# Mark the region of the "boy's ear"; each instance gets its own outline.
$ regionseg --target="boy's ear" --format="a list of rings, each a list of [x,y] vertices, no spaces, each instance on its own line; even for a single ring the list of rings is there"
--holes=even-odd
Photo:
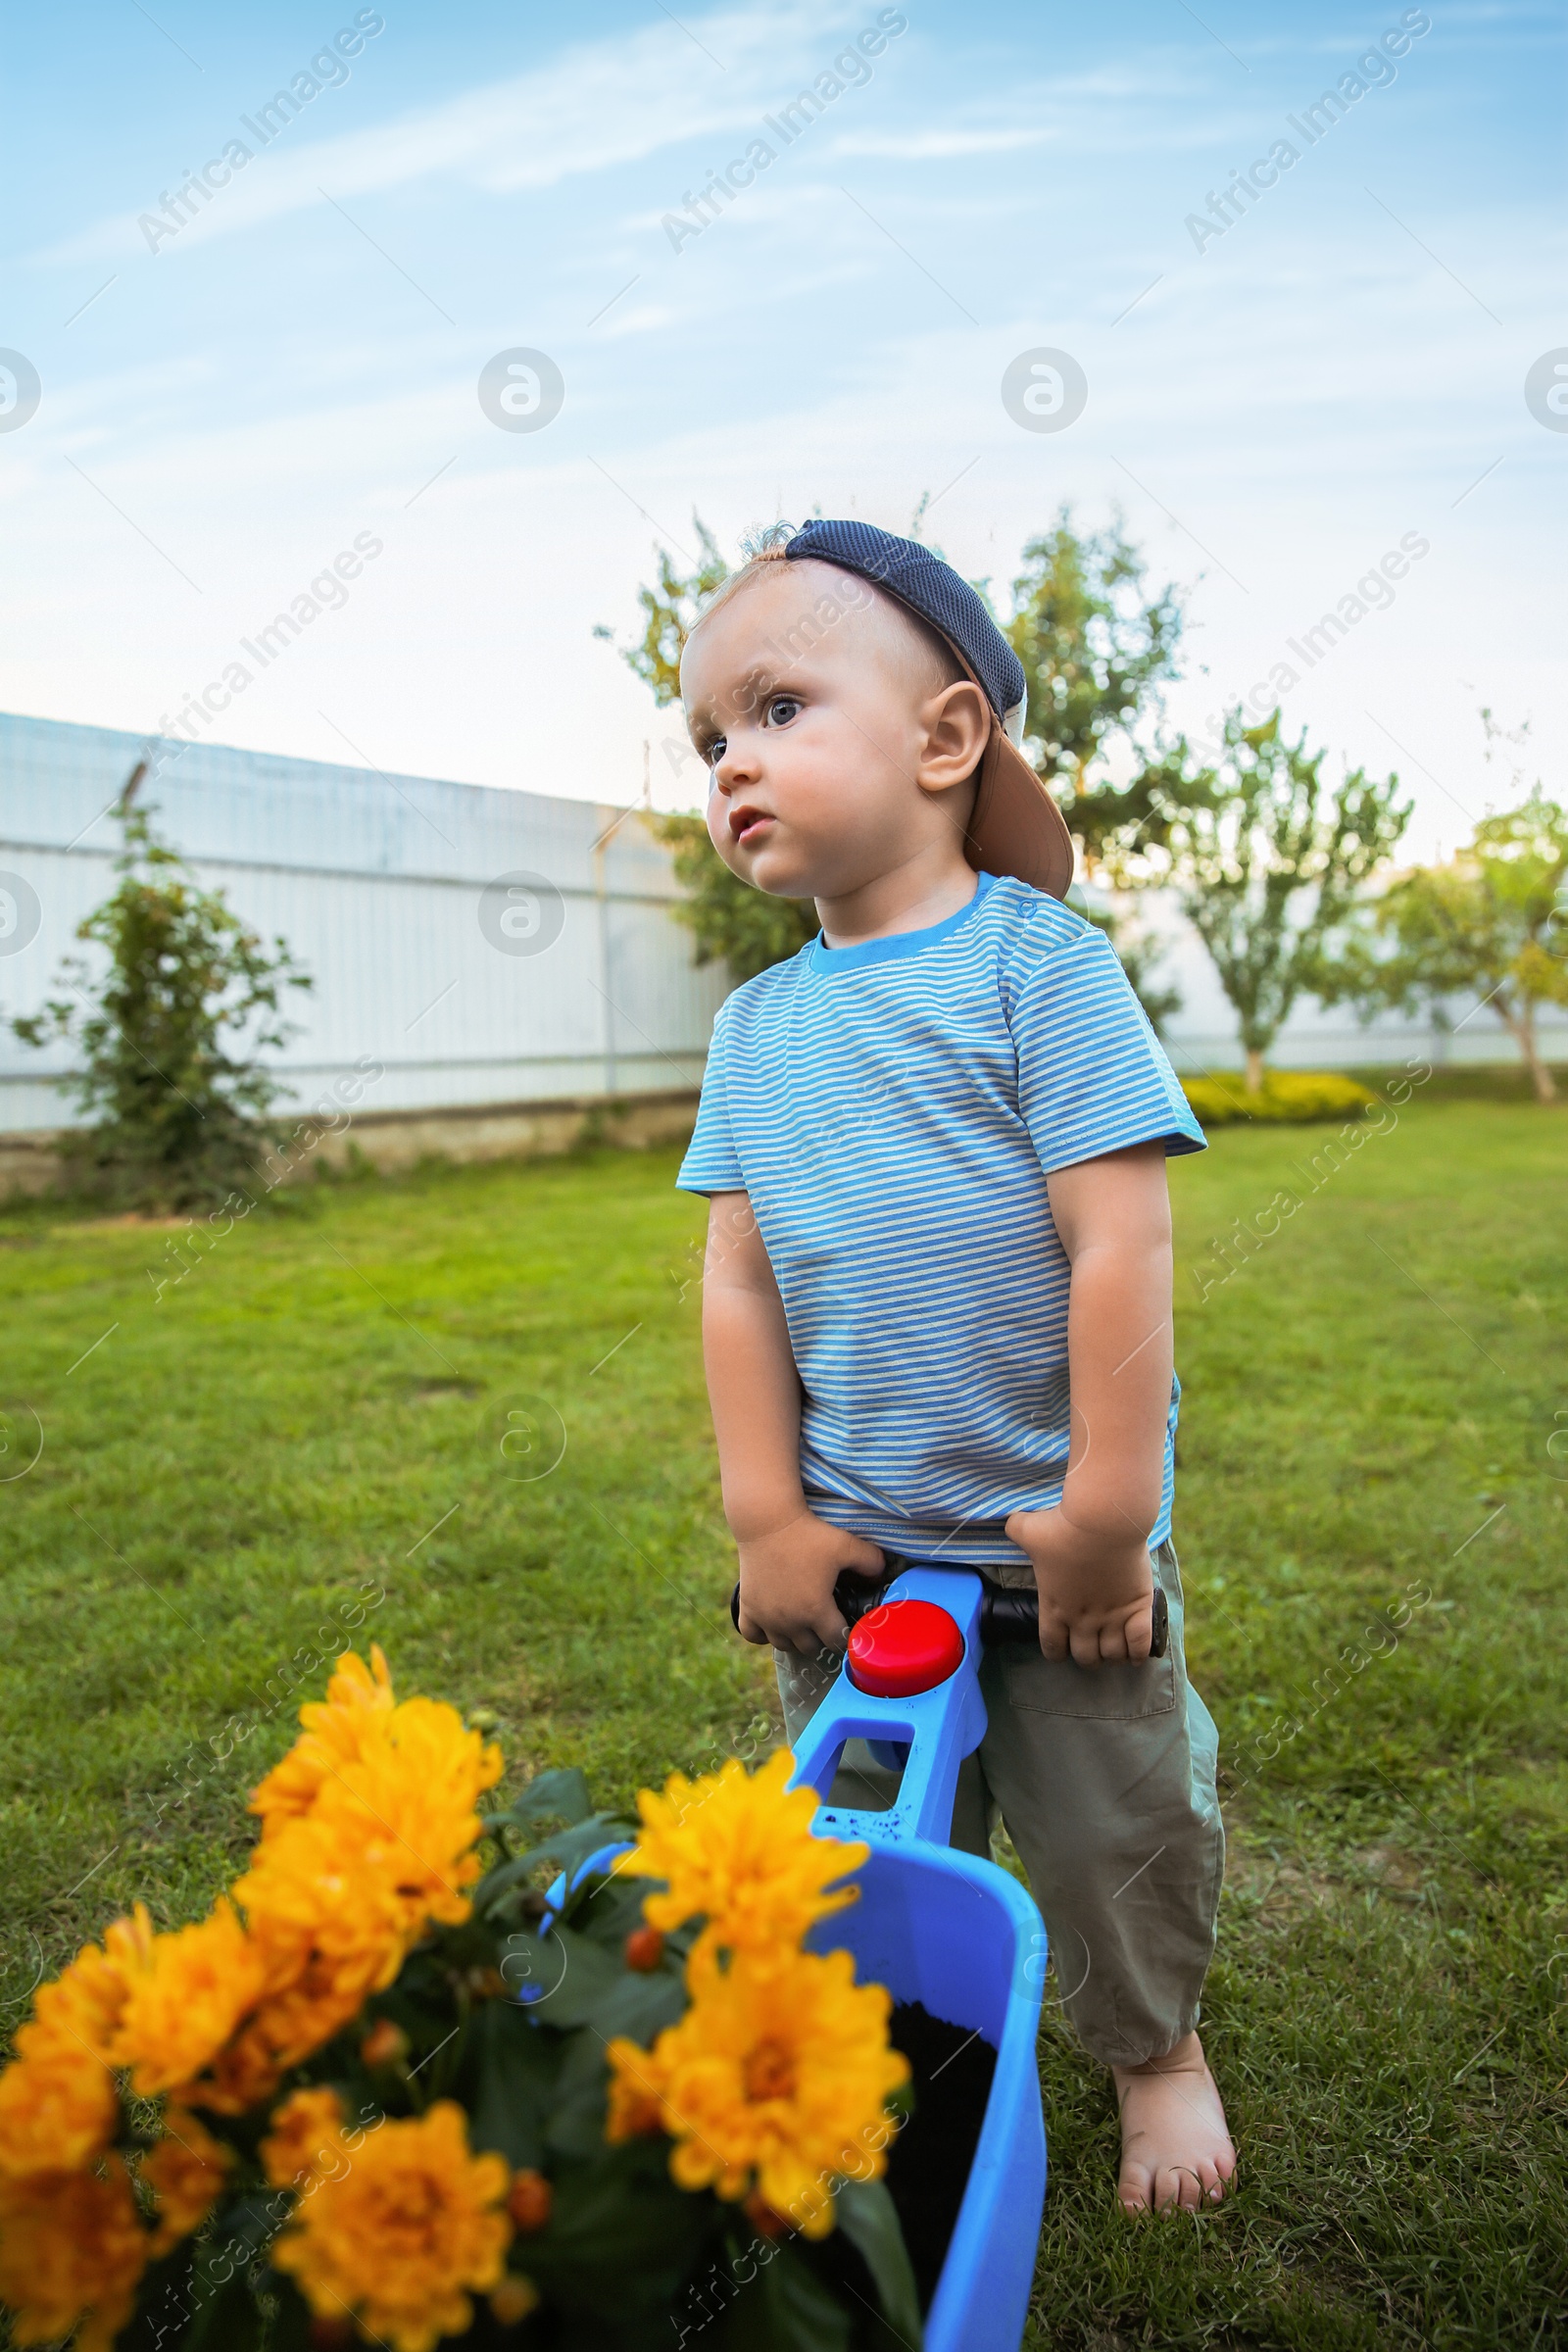
[[[917,765],[916,780],[922,789],[934,793],[949,791],[972,777],[984,754],[991,734],[992,712],[983,690],[974,682],[960,679],[932,698],[925,710],[926,731],[924,748]]]

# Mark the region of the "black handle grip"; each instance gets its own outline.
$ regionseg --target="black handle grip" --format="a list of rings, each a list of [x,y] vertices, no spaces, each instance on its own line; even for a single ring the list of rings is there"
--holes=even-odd
[[[995,1587],[987,1583],[982,1614],[982,1635],[987,1642],[1013,1640],[1039,1643],[1038,1600],[1035,1593],[1027,1590]],[[1153,1595],[1151,1658],[1162,1658],[1167,1652],[1169,1633],[1168,1603],[1163,1590],[1156,1584]]]
[[[1001,1587],[982,1579],[984,1590],[981,1624],[983,1641],[1025,1641],[1039,1643],[1038,1599],[1032,1591]],[[833,1598],[847,1624],[853,1626],[883,1600],[897,1571],[893,1570],[876,1582],[846,1570],[835,1583]],[[1168,1604],[1163,1590],[1156,1584],[1153,1596],[1151,1658],[1162,1658],[1167,1652],[1169,1628]],[[740,1586],[735,1584],[730,1602],[732,1620],[739,1631]]]

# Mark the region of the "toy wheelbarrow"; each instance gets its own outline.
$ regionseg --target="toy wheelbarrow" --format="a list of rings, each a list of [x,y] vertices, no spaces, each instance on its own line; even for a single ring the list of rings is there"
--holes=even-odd
[[[948,1846],[960,1762],[981,1743],[987,1720],[978,1681],[982,1638],[1037,1637],[1034,1594],[1002,1593],[971,1571],[906,1568],[880,1588],[847,1575],[834,1596],[852,1627],[844,1666],[797,1743],[793,1786],[810,1787],[821,1799],[812,1834],[868,1845],[856,1902],[819,1922],[807,1940],[816,1950],[849,1949],[859,1982],[883,1984],[896,2003],[920,2004],[931,2017],[987,2042],[996,2055],[989,2096],[938,2282],[924,2316],[923,2352],[1018,2352],[1026,2320],[1046,2186],[1047,2154],[1035,2051],[1048,1946],[1040,1912],[1024,1887],[995,1863]],[[827,1800],[849,1740],[869,1740],[880,1764],[903,1772],[896,1798],[888,1811],[850,1810]],[[624,1848],[614,1845],[590,1856],[573,1877],[608,1868]],[[564,1874],[549,1891],[553,1906],[565,1895]]]
[[[924,2352],[1017,2352],[1025,2325],[1046,2185],[1047,2154],[1035,2052],[1048,1946],[1039,1912],[1023,1886],[994,1863],[948,1846],[959,1765],[980,1744],[987,1723],[978,1678],[982,1634],[1035,1634],[1034,1595],[1000,1594],[972,1571],[905,1569],[852,1629],[844,1667],[797,1743],[794,1785],[809,1786],[824,1800],[812,1826],[817,1835],[865,1841],[871,1853],[858,1878],[859,1899],[813,1932],[818,1948],[850,1948],[860,1982],[881,1982],[899,2003],[920,2003],[931,2016],[981,2037],[997,2054],[990,2094],[958,2214],[925,2322]],[[827,1801],[846,1742],[868,1740],[880,1763],[904,1768],[896,1799],[888,1811],[851,1810]]]

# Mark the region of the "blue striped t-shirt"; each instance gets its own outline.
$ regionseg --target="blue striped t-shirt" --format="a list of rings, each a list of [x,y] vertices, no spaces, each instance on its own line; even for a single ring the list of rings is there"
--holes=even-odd
[[[778,1284],[804,1393],[800,1464],[808,1505],[827,1521],[906,1554],[981,1565],[1024,1562],[1002,1527],[1011,1510],[1057,1503],[1068,1454],[1067,1259],[1052,1221],[1046,1180],[1050,1172],[1140,1142],[1162,1140],[1169,1154],[1202,1149],[1203,1137],[1105,936],[1056,901],[1014,879],[981,875],[972,901],[937,926],[830,951],[820,937],[732,993],[717,1013],[695,1131],[677,1181],[692,1192],[747,1191]],[[1162,1496],[1152,1544],[1169,1534],[1177,1390],[1173,1387]]]

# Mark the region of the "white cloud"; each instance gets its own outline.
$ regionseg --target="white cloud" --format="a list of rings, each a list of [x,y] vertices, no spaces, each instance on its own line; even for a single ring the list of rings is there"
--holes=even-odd
[[[833,154],[916,161],[953,159],[971,155],[1002,153],[1043,144],[1057,134],[1044,127],[994,128],[984,129],[934,129],[908,133],[850,132],[833,143]]]
[[[650,303],[633,306],[625,312],[612,311],[603,322],[600,330],[606,337],[618,339],[637,334],[656,331],[675,322],[683,315],[672,306]]]
[[[725,11],[690,20],[690,38],[666,21],[633,33],[577,44],[540,71],[460,95],[419,113],[304,145],[290,144],[308,128],[303,116],[239,172],[179,234],[181,246],[223,236],[319,202],[320,188],[343,200],[447,174],[495,193],[548,188],[572,177],[638,161],[662,149],[702,137],[721,163],[726,139],[760,128],[760,117],[828,66],[835,40],[858,14],[849,0],[790,0],[766,11]],[[31,259],[44,264],[81,263],[146,248],[133,212],[97,222]],[[237,122],[214,127],[214,152],[241,132]],[[701,48],[722,62],[722,74],[698,52]]]

